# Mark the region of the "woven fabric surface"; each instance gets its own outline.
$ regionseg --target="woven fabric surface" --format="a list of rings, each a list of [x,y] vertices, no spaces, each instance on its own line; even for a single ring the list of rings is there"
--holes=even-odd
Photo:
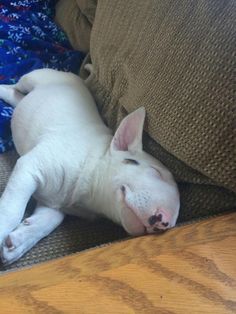
[[[75,217],[68,216],[62,224],[47,237],[43,239],[35,246],[16,262],[10,265],[4,267],[4,266],[0,264],[0,271],[6,271],[11,269],[20,268],[33,265],[33,264],[45,262],[49,260],[61,257],[78,252],[97,246],[118,240],[127,237],[127,235],[122,228],[107,220],[103,219],[92,222]]]
[[[0,194],[1,196],[4,189],[9,178],[11,172],[13,168],[18,157],[17,153],[14,150],[11,151],[3,154],[0,154]]]
[[[90,51],[89,50],[90,44],[90,35],[95,14],[96,8],[97,0],[73,0],[69,1],[65,0],[60,0],[62,1],[58,1],[56,9],[56,20],[58,23],[64,30],[67,34],[72,46],[76,49],[86,52]]]
[[[235,183],[235,132],[234,125],[235,111],[233,81],[235,5],[234,1],[165,1],[117,0],[112,2],[105,0],[98,2],[91,38],[91,56],[94,67],[94,75],[89,83],[105,122],[114,130],[125,115],[140,106],[145,106],[147,113],[144,140],[144,148],[164,163],[174,174],[178,182],[181,194],[181,208],[179,221],[185,221],[200,217],[211,215],[236,208]],[[107,221],[88,222],[80,219],[67,218],[63,224],[16,263],[9,267],[19,267],[65,255],[104,243],[125,237],[126,235],[121,228]],[[81,31],[74,26],[70,30],[76,45],[76,35]],[[67,27],[71,19],[65,12]],[[8,159],[6,167],[12,166]],[[3,173],[3,182],[8,175]],[[63,17],[61,21],[63,28]]]
[[[99,1],[91,35],[90,52],[94,70],[93,76],[89,82],[89,86],[95,97],[100,111],[106,123],[114,130],[125,115],[141,106],[146,107],[147,115],[144,142],[145,149],[163,162],[173,173],[179,184],[181,195],[181,210],[180,219],[184,220],[236,208],[235,125],[235,90],[234,86],[236,5],[235,1],[219,2],[211,1],[154,1],[116,0],[111,6],[108,0]]]

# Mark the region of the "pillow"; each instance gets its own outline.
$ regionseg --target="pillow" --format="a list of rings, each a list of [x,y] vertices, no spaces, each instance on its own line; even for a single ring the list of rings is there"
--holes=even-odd
[[[236,19],[233,0],[225,2],[182,0],[173,1],[167,0],[131,1],[120,0],[112,1],[104,0],[98,2],[96,13],[91,35],[90,48],[91,59],[94,67],[94,75],[89,81],[89,86],[96,99],[101,114],[108,126],[114,130],[125,115],[141,106],[146,108],[147,116],[144,140],[145,149],[159,159],[171,170],[179,184],[181,199],[180,221],[186,220],[235,209],[236,205],[235,154],[235,113],[233,75],[234,63],[234,24]]]

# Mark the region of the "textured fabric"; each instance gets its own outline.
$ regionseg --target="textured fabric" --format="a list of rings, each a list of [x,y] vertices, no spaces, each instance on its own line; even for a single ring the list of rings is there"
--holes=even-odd
[[[58,2],[56,9],[57,9],[56,20],[62,27],[66,32],[69,38],[71,43],[74,48],[85,52],[89,52],[90,40],[90,35],[96,9],[97,0],[73,0],[69,1],[65,0],[62,0]]]
[[[236,5],[235,1],[168,1],[164,0],[156,1],[117,0],[111,4],[108,0],[99,1],[91,35],[90,52],[95,72],[88,85],[96,98],[99,109],[107,124],[114,130],[123,117],[140,106],[144,106],[147,112],[145,144],[146,150],[162,161],[172,172],[178,181],[181,193],[180,221],[229,209],[236,208],[235,127],[235,107],[233,73],[235,66],[235,37]]]
[[[0,6],[0,84],[12,84],[19,80],[22,75],[36,69],[44,67],[48,67],[66,71],[78,72],[80,66],[84,56],[84,54],[78,51],[73,51],[65,34],[56,24],[53,20],[55,0],[34,0],[14,1],[2,0]],[[3,152],[13,147],[10,129],[10,121],[13,109],[0,100],[0,152]]]
[[[106,121],[114,130],[123,116],[141,105],[145,106],[147,110],[146,132],[144,138],[145,149],[162,161],[174,174],[178,182],[181,194],[181,208],[179,222],[236,208],[236,198],[234,192],[234,162],[233,139],[235,135],[232,122],[235,116],[233,104],[232,76],[233,66],[233,42],[234,6],[233,2],[199,1],[149,1],[133,0],[125,1],[117,0],[113,2],[101,0],[98,5],[91,41],[91,53],[95,71],[94,75],[90,81],[90,87],[96,97],[98,105]],[[107,221],[88,222],[74,218],[68,218],[63,225],[29,252],[11,267],[19,267],[61,256],[103,243],[112,241],[126,236],[120,228]]]
[[[110,244],[119,241],[130,239],[122,228],[105,219],[98,220],[93,222],[89,222],[85,220],[74,217],[69,217],[68,215],[63,223],[53,232],[47,237],[42,240],[21,258],[12,264],[7,266],[0,265],[0,273],[10,270],[16,270],[24,267],[28,267],[38,263],[42,263],[57,258],[92,248]],[[210,217],[205,217],[177,224],[176,228],[201,221]],[[211,216],[211,218],[217,215]]]
[[[0,154],[0,196],[5,188],[5,187],[8,180],[13,167],[18,157],[17,153],[14,150],[3,154]]]
[[[21,258],[11,265],[3,267],[0,262],[0,272],[15,268],[19,268],[32,265],[38,263],[46,262],[46,261],[78,252],[84,250],[120,239],[127,237],[127,235],[122,228],[105,219],[99,220],[92,222],[74,217],[70,217],[68,216],[62,224],[53,232],[47,237],[42,240]]]

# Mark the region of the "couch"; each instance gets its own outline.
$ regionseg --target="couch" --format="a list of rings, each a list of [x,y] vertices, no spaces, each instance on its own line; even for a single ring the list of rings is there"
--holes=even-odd
[[[178,183],[181,199],[181,206],[178,224],[236,210],[235,110],[234,73],[235,60],[234,51],[236,10],[234,1],[152,0],[118,0],[114,1],[102,0],[59,0],[56,7],[56,21],[66,32],[74,49],[83,50],[87,55],[79,74],[85,79],[88,75],[83,65],[92,62],[94,70],[89,80],[88,85],[96,100],[98,108],[105,123],[114,131],[123,117],[140,106],[145,106],[147,113],[144,138],[144,148],[167,166],[174,175]],[[123,229],[106,220],[99,220],[92,223],[76,218],[68,217],[62,226],[41,242],[21,259],[11,267],[18,267],[83,250],[92,247],[127,237]],[[17,156],[14,151],[0,156],[0,171],[1,191],[4,187]]]

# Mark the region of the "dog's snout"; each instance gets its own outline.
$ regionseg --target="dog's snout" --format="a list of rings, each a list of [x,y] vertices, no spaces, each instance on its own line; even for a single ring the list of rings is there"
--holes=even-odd
[[[148,219],[148,223],[150,226],[148,229],[153,232],[155,232],[161,229],[163,230],[168,228],[170,226],[170,222],[171,218],[168,212],[164,210],[160,209],[162,210],[157,210],[157,212],[153,215],[151,215]]]

